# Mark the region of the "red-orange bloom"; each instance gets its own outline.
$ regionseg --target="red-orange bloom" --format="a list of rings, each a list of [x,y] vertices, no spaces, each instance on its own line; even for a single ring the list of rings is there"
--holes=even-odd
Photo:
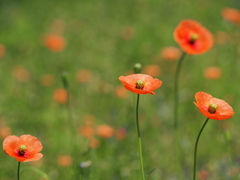
[[[162,81],[158,80],[160,79],[152,78],[151,76],[143,74],[131,74],[133,75],[124,76],[120,76],[119,79],[123,84],[126,89],[138,94],[155,94],[153,91],[158,88],[162,85]]]
[[[199,23],[193,20],[183,20],[174,31],[174,38],[175,40],[181,47],[185,52],[191,55],[199,54],[203,53],[207,51],[212,47],[213,43],[213,37],[211,33],[204,27]]]
[[[196,103],[195,101],[194,103],[198,108],[201,113],[208,118],[216,120],[221,120],[230,118],[233,116],[234,112],[231,106],[223,100],[212,97],[210,94],[203,92],[199,92],[195,94]]]
[[[227,21],[234,24],[239,24],[240,22],[240,11],[236,9],[232,8],[224,8],[221,13],[223,18]]]
[[[39,153],[42,149],[42,145],[40,141],[37,138],[30,135],[23,135],[19,137],[15,136],[16,135],[13,135],[6,137],[4,141],[3,142],[3,148],[4,152],[10,156],[15,158],[20,162],[24,162],[33,161],[41,159],[43,155],[40,153]]]
[[[44,43],[45,45],[50,51],[55,52],[59,52],[63,51],[66,45],[65,39],[62,36],[58,35],[47,35],[44,40]]]

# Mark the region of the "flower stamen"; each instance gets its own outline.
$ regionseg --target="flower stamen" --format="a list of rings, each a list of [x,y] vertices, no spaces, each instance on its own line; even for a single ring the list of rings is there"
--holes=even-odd
[[[198,38],[198,34],[194,34],[196,33],[192,34],[191,34],[189,42],[190,44],[194,44],[199,37]]]
[[[17,153],[21,156],[24,156],[25,153],[27,148],[25,145],[20,145],[19,148],[19,152]]]
[[[218,107],[216,104],[210,104],[208,108],[208,112],[211,114],[214,114],[216,111]]]
[[[145,84],[143,81],[139,80],[138,79],[135,83],[135,88],[138,89],[143,89],[144,88],[144,84]]]

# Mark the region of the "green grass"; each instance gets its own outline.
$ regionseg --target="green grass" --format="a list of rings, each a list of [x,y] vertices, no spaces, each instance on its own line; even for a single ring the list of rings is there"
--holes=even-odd
[[[114,92],[115,87],[121,85],[118,77],[133,69],[134,63],[140,63],[144,66],[151,64],[156,64],[160,66],[162,72],[158,78],[163,81],[162,87],[156,90],[156,95],[142,95],[140,99],[140,121],[145,169],[147,174],[153,170],[148,179],[177,180],[174,134],[172,129],[173,115],[173,91],[174,73],[177,63],[166,61],[158,56],[162,48],[169,46],[178,46],[173,37],[173,31],[180,21],[184,19],[194,19],[200,22],[214,34],[220,30],[228,34],[239,33],[239,29],[223,20],[221,16],[221,10],[225,7],[231,7],[240,8],[238,1],[219,1],[211,0],[204,2],[200,0],[193,1],[181,0],[160,1],[156,0],[143,0],[59,1],[2,0],[0,4],[0,43],[6,47],[6,55],[0,59],[0,75],[1,79],[0,94],[0,118],[6,119],[6,125],[11,128],[14,135],[30,134],[39,138],[43,145],[43,155],[42,164],[37,168],[49,175],[51,179],[68,180],[74,179],[71,175],[72,167],[62,167],[57,164],[57,156],[64,154],[70,154],[73,147],[69,142],[68,114],[64,105],[59,105],[51,98],[55,89],[63,87],[61,80],[61,73],[67,71],[70,91],[72,98],[70,104],[76,129],[83,124],[83,118],[87,113],[96,117],[96,124],[108,124],[117,129],[123,126],[127,131],[126,139],[119,141],[114,138],[106,139],[99,139],[101,143],[100,147],[96,149],[89,149],[85,138],[78,133],[76,137],[78,151],[73,158],[78,163],[91,160],[93,165],[85,169],[80,169],[80,173],[88,180],[140,180],[140,175],[137,152],[137,145],[134,118],[134,102],[135,94],[129,92],[128,99],[119,99]],[[187,56],[183,63],[180,78],[179,138],[181,143],[183,164],[182,168],[185,179],[191,179],[192,175],[193,155],[193,150],[196,137],[205,119],[193,104],[195,92],[204,91],[211,94],[215,97],[226,100],[235,110],[234,118],[220,122],[211,120],[206,127],[199,142],[197,170],[206,169],[210,175],[209,180],[232,179],[226,174],[231,165],[224,137],[224,131],[220,125],[225,122],[229,124],[229,130],[232,136],[232,154],[235,166],[239,167],[239,126],[238,121],[240,104],[238,100],[240,96],[239,87],[239,39],[236,44],[215,45],[212,49],[204,54],[196,56]],[[63,35],[68,43],[64,51],[57,53],[50,52],[43,45],[42,39],[44,35],[52,32],[52,25],[57,20],[61,20],[65,25]],[[0,155],[0,179],[12,180],[16,178],[17,163],[15,159],[8,156],[2,151]],[[209,66],[219,66],[223,72],[222,78],[214,81],[208,80],[203,76],[203,69]],[[30,73],[30,80],[26,82],[19,82],[12,77],[12,68],[16,65],[20,65]],[[94,74],[90,82],[84,84],[76,81],[75,76],[79,69],[89,69]],[[120,37],[121,31],[124,26],[131,26],[135,31],[134,39],[125,40]],[[46,74],[54,75],[56,82],[50,87],[43,87],[40,83],[40,78]],[[28,180],[37,179],[42,180],[40,176],[30,171],[22,173],[21,179]],[[22,168],[33,165],[29,163],[22,163]]]

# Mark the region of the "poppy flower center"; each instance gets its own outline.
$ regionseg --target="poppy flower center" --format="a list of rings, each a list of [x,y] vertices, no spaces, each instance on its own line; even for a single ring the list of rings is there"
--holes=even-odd
[[[137,80],[135,83],[135,88],[138,89],[143,89],[144,87],[144,82],[140,80]]]
[[[208,108],[208,112],[212,114],[214,114],[216,111],[218,107],[218,106],[214,104],[210,104]]]
[[[198,38],[198,34],[196,34],[194,33],[190,35],[190,39],[189,42],[190,44],[194,44]]]
[[[21,145],[20,144],[18,153],[20,156],[24,156],[25,152],[26,152],[27,148],[25,145]]]

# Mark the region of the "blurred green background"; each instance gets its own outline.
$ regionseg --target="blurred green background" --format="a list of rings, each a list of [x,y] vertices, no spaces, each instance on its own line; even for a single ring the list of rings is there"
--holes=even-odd
[[[43,145],[43,151],[44,157],[37,163],[23,163],[22,169],[29,166],[34,166],[49,175],[52,180],[71,180],[72,166],[64,166],[58,163],[58,157],[62,155],[70,155],[74,145],[69,143],[70,131],[68,124],[69,119],[66,105],[56,102],[53,97],[56,89],[62,88],[61,75],[64,71],[67,75],[71,97],[70,105],[75,129],[75,139],[77,143],[77,151],[72,158],[78,163],[91,161],[91,165],[80,169],[81,179],[98,180],[139,180],[139,170],[134,115],[135,109],[134,104],[135,94],[130,92],[122,97],[116,94],[116,90],[121,86],[118,76],[130,74],[135,63],[141,63],[143,68],[150,65],[157,65],[159,71],[156,77],[163,81],[163,85],[155,91],[156,95],[140,95],[140,121],[145,169],[149,179],[178,180],[176,166],[177,162],[172,124],[173,120],[173,87],[174,77],[177,61],[168,61],[161,56],[163,48],[171,46],[179,47],[173,38],[173,31],[180,21],[187,19],[193,19],[199,22],[213,33],[214,38],[221,32],[226,36],[223,43],[216,43],[211,50],[201,55],[187,56],[183,63],[180,78],[179,138],[181,143],[182,167],[184,179],[192,179],[193,151],[195,140],[205,118],[198,110],[193,103],[195,93],[202,90],[228,102],[235,111],[234,117],[228,120],[209,122],[200,140],[197,170],[209,173],[209,180],[232,179],[229,169],[234,166],[236,173],[238,174],[240,159],[239,125],[238,121],[240,104],[238,100],[240,96],[239,85],[239,48],[240,36],[239,27],[225,21],[221,16],[221,12],[224,8],[229,7],[240,9],[240,4],[238,0],[233,1],[171,0],[166,1],[160,0],[78,0],[63,1],[0,0],[0,56],[1,77],[0,96],[0,133],[2,142],[7,134],[17,135],[30,134],[39,138]],[[94,128],[101,124],[107,124],[115,129],[123,129],[126,134],[125,139],[119,140],[115,137],[105,139],[95,135],[100,145],[96,148],[88,148],[88,140],[79,132],[79,128],[85,124],[84,119],[88,114],[94,117]],[[16,178],[17,163],[15,159],[8,156],[2,151],[0,155],[0,179],[11,180]],[[50,51],[44,42],[45,36],[53,34],[64,38],[65,46],[58,52]],[[221,68],[222,76],[214,81],[203,76],[204,68],[215,66]],[[45,179],[28,170],[21,173],[24,180]],[[232,136],[228,144],[224,139],[224,134],[228,130]],[[88,72],[80,74],[84,80],[79,80],[79,72]]]

